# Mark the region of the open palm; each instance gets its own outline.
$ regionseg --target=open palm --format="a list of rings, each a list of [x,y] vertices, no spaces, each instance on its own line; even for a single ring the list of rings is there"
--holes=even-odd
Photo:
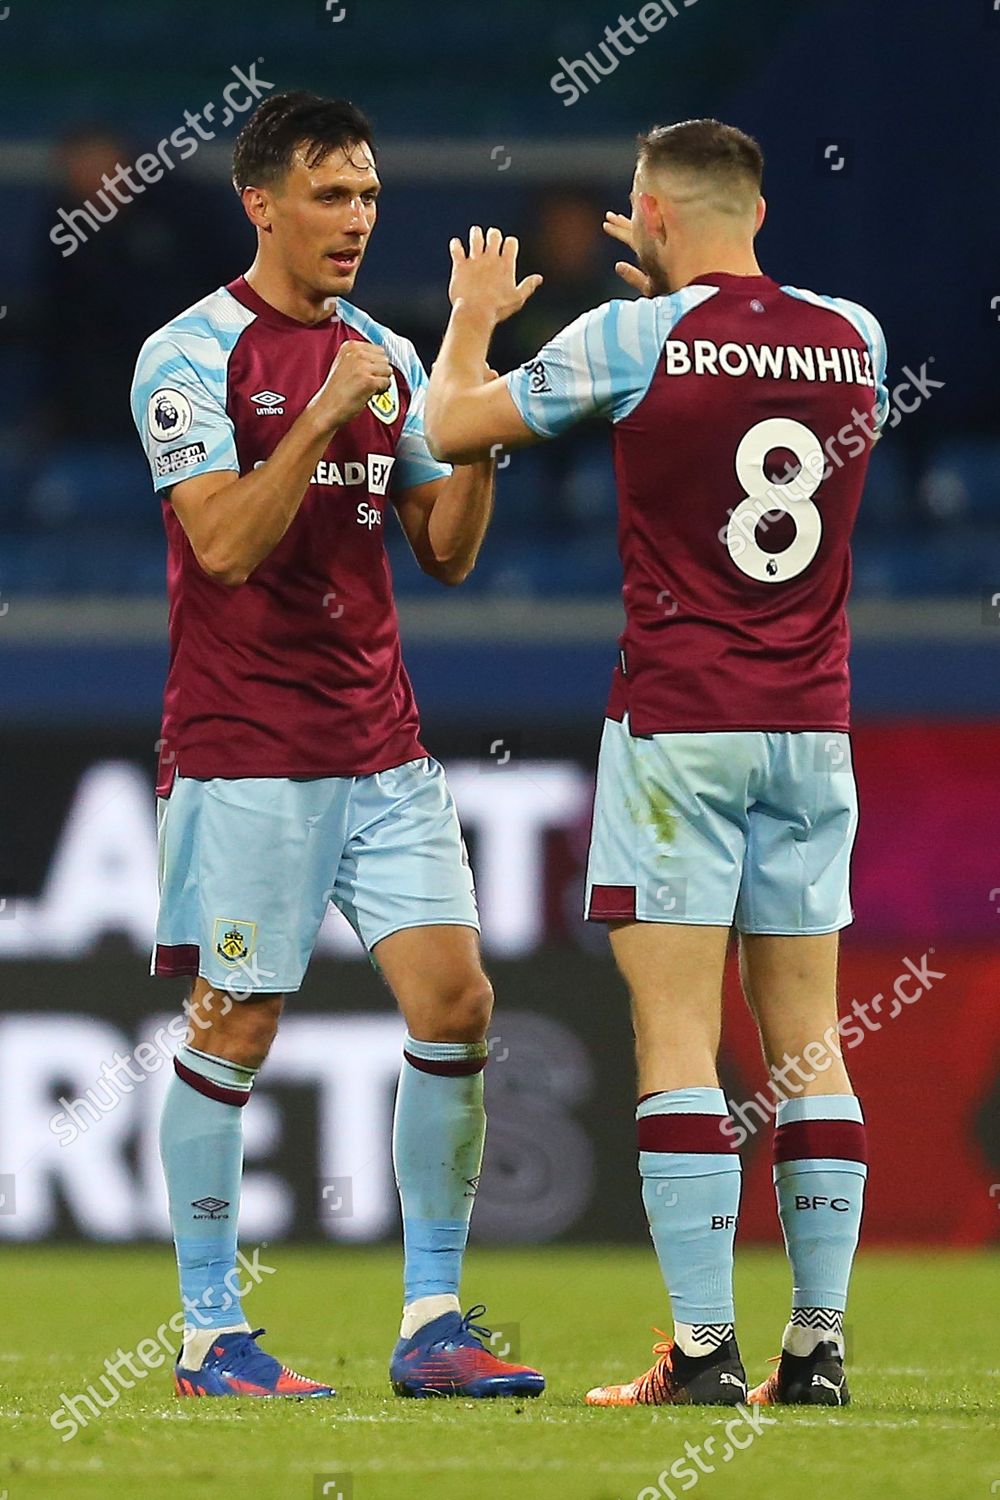
[[[453,305],[460,300],[483,307],[498,324],[518,312],[542,282],[541,274],[533,274],[517,282],[518,239],[511,236],[504,237],[498,228],[490,228],[485,236],[478,225],[470,230],[468,253],[458,238],[451,240],[452,274],[448,294]]]

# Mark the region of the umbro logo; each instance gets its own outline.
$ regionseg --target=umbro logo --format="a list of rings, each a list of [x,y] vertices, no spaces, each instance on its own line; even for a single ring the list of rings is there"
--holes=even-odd
[[[266,415],[283,414],[286,397],[282,394],[265,389],[249,397],[256,407],[257,415]]]
[[[217,1220],[223,1218],[228,1218],[228,1214],[224,1214],[220,1211],[230,1206],[229,1200],[223,1200],[212,1196],[208,1196],[201,1199],[192,1201],[191,1206],[196,1209],[200,1209],[204,1212],[193,1216],[197,1219]]]

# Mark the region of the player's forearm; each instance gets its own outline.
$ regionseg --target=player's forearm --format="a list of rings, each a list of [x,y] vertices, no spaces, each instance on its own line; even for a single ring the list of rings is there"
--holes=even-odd
[[[435,457],[450,462],[466,462],[489,447],[479,430],[474,405],[470,398],[484,383],[489,344],[495,328],[495,320],[489,312],[475,304],[459,301],[453,309],[438,358],[432,368],[425,410],[425,432],[428,444]]]
[[[451,586],[465,581],[475,565],[492,513],[495,483],[495,464],[491,458],[457,468],[444,483],[428,519],[428,538],[435,563],[432,575]]]
[[[328,424],[323,423],[312,408],[307,406],[264,464],[213,494],[204,514],[208,527],[196,550],[201,566],[218,581],[232,587],[240,585],[273,552],[294,520],[313,473],[333,434]]]

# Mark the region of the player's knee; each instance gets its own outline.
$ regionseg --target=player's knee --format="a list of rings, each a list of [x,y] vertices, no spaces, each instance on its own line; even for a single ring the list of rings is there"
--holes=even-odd
[[[188,1012],[191,1044],[246,1067],[260,1067],[265,1060],[277,1031],[284,1001],[282,996],[268,995],[252,1000],[233,1001],[231,997],[211,992],[193,998]]]
[[[491,1018],[494,998],[492,986],[486,975],[480,970],[457,982],[444,993],[435,1008],[436,1012],[432,1023],[439,1036],[435,1039],[450,1041],[479,1041],[485,1036]]]
[[[279,996],[269,996],[258,1000],[238,1002],[233,1012],[239,1019],[231,1041],[244,1055],[233,1055],[232,1060],[257,1068],[263,1064],[276,1034],[283,1006],[283,998]]]

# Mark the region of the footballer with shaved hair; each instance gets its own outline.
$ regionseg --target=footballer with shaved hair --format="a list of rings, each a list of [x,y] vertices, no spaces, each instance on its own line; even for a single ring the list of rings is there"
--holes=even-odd
[[[233,1293],[242,1162],[242,1112],[278,1027],[284,997],[298,990],[330,902],[347,917],[388,983],[407,1024],[392,1138],[404,1233],[404,1310],[389,1375],[399,1395],[536,1396],[545,1384],[536,1370],[499,1360],[482,1341],[487,1331],[459,1308],[459,1279],[484,1143],[483,1071],[493,992],[481,966],[473,884],[454,804],[440,766],[421,745],[417,708],[403,662],[383,525],[392,505],[422,569],[445,584],[460,584],[475,564],[492,506],[495,467],[488,455],[453,467],[431,457],[422,430],[427,377],[413,346],[348,301],[374,229],[380,184],[369,121],[350,103],[298,92],[268,97],[239,133],[233,182],[257,236],[250,270],[186,310],[147,340],[139,355],[131,404],[162,504],[168,543],[170,650],[159,781],[160,903],[153,968],[158,975],[191,977],[191,1027],[177,1057],[162,1117],[161,1144],[186,1322],[174,1383],[185,1396],[330,1397],[331,1386],[297,1375],[261,1347]],[[320,1292],[321,1315],[337,1304],[334,1284]]]
[[[888,414],[884,336],[872,315],[854,303],[779,284],[760,271],[754,241],[764,219],[761,149],[743,132],[710,119],[657,128],[639,140],[630,218],[611,212],[604,227],[638,257],[617,267],[639,299],[613,301],[578,318],[525,365],[496,383],[481,374],[494,327],[521,308],[535,280],[516,281],[517,241],[473,228],[468,251],[452,242],[451,321],[431,379],[426,409],[427,442],[438,458],[467,463],[488,450],[552,438],[593,414],[612,424],[626,616],[601,745],[587,883],[586,916],[609,925],[612,950],[631,997],[638,1066],[637,1132],[643,1200],[673,1311],[674,1329],[644,1376],[589,1392],[591,1405],[736,1404],[749,1398],[735,1334],[732,1275],[741,1181],[739,1138],[716,1074],[729,929],[737,927],[743,986],[780,1099],[774,1136],[774,1184],[794,1285],[778,1369],[749,1395],[756,1404],[846,1405],[842,1324],[867,1175],[864,1120],[839,1050],[837,986],[838,931],[852,920],[848,870],[858,817],[849,735],[848,627],[849,543],[873,442]]]

